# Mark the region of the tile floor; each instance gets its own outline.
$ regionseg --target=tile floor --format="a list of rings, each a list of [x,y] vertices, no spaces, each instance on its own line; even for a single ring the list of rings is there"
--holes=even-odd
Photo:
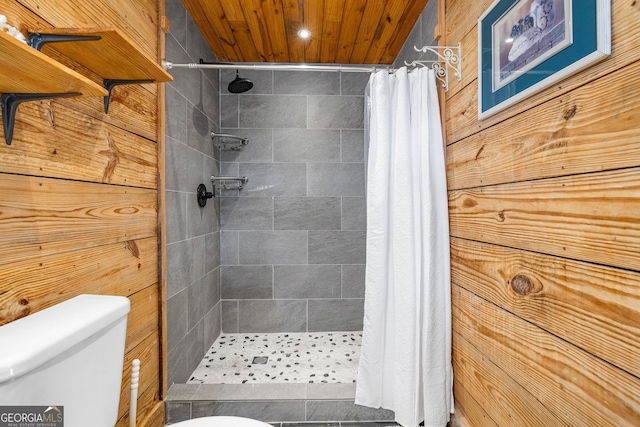
[[[320,333],[298,333],[222,334],[213,344],[186,384],[305,383],[355,383],[362,336],[362,332],[324,332]]]

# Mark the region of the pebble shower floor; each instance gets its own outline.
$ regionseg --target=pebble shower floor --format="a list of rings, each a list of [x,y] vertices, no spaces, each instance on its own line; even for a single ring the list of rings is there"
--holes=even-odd
[[[325,332],[321,333],[299,333],[221,334],[211,347],[187,383],[192,384],[233,384],[256,383],[355,383],[356,379],[362,336],[362,332]]]

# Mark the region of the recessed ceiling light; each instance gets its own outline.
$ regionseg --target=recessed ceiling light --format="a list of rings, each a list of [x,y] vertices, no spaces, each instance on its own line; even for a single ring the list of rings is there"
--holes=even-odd
[[[311,36],[311,32],[309,30],[305,29],[300,29],[297,34],[300,38],[305,39],[309,38]]]

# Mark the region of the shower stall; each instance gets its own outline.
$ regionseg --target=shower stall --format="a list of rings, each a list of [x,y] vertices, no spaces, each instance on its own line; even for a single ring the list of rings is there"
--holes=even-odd
[[[174,212],[167,225],[186,230],[184,235],[174,237],[168,229],[169,267],[187,273],[168,273],[169,378],[170,390],[167,406],[168,421],[213,414],[240,415],[272,421],[393,420],[392,412],[353,405],[363,317],[365,244],[364,90],[370,74],[360,73],[243,70],[241,76],[254,83],[250,91],[234,94],[226,86],[236,78],[236,69],[216,71],[175,71],[192,83],[173,82],[168,90],[168,111],[199,81],[213,93],[187,98],[183,124],[169,117],[168,144],[169,163],[178,164],[177,180],[190,173],[198,176],[178,189],[168,184],[168,201],[181,197],[177,205],[166,208],[184,211],[185,226]],[[206,96],[218,96],[220,114],[206,117],[209,128],[198,128],[199,104],[207,106]],[[201,182],[214,196],[204,208],[199,208],[194,192]],[[185,163],[199,155],[205,158],[202,171]],[[204,263],[204,270],[193,275],[193,260]],[[209,73],[219,73],[217,84],[209,86]],[[179,131],[187,135],[186,145],[179,141]],[[233,182],[220,178],[246,178]],[[204,239],[194,234],[203,229]],[[214,225],[200,226],[211,219]]]
[[[168,383],[171,387],[165,407],[169,423],[207,415],[237,415],[272,421],[393,420],[393,412],[354,405],[356,367],[363,322],[366,223],[365,206],[364,92],[370,73],[347,72],[192,69],[170,69],[175,80],[166,86],[166,146]],[[166,58],[178,63],[217,62],[180,0],[166,0],[166,12],[171,21],[171,33],[166,38]],[[410,35],[400,61],[423,58],[413,47],[432,43],[433,23],[422,32],[420,20]],[[216,181],[215,195],[203,209],[197,203],[196,187],[203,182],[213,194],[212,176],[246,178],[239,190],[236,183]],[[228,365],[210,374],[213,361]],[[211,136],[232,134],[236,139]],[[241,86],[227,86],[240,78]],[[431,7],[426,16],[436,16]]]

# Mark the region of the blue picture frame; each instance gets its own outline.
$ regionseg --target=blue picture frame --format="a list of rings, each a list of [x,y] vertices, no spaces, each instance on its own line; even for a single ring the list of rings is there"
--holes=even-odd
[[[496,0],[478,20],[478,118],[482,120],[571,75],[607,57],[611,51],[611,35],[610,0]]]

